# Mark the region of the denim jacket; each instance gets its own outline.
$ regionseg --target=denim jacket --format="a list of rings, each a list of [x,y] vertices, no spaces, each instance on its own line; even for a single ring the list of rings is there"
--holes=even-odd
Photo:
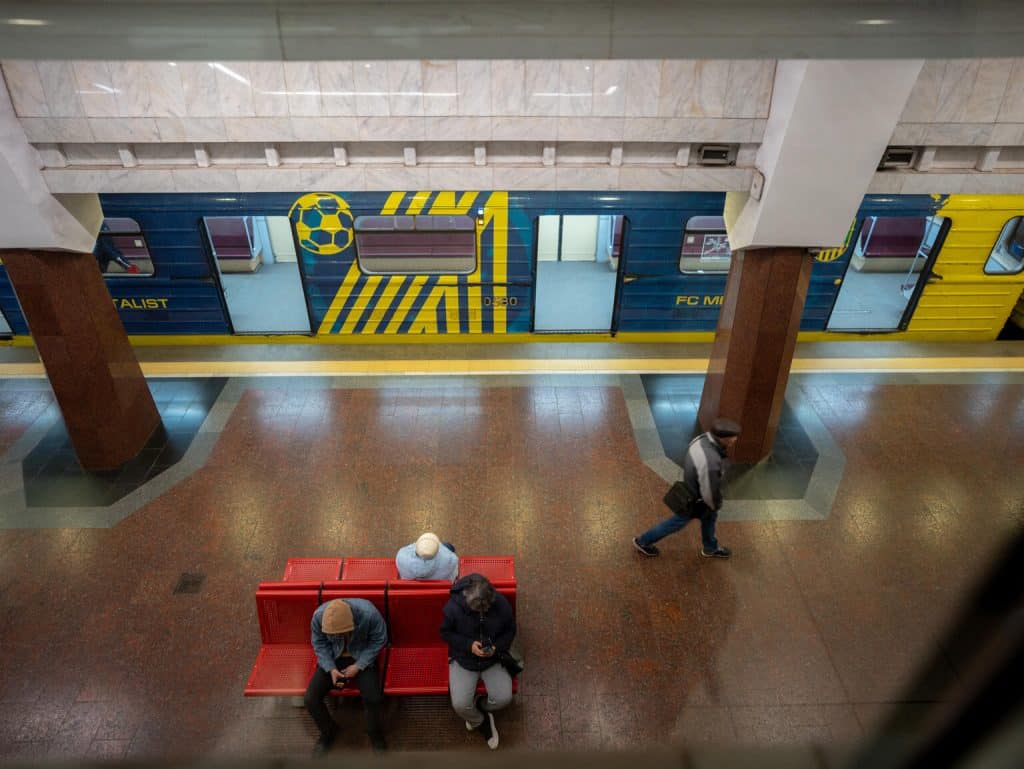
[[[379,653],[387,643],[387,631],[384,619],[375,606],[368,600],[356,598],[343,599],[352,610],[354,626],[346,647],[344,634],[325,634],[322,629],[322,619],[327,603],[322,604],[314,613],[311,623],[311,642],[316,655],[319,667],[328,673],[336,667],[336,661],[343,653],[354,658],[356,666],[362,671],[374,664]]]

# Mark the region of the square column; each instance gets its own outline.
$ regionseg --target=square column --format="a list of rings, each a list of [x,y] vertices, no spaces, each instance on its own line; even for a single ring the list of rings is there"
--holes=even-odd
[[[742,426],[743,432],[733,451],[736,462],[755,463],[768,456],[771,451],[779,421],[802,312],[808,288],[813,258],[804,248],[764,248],[738,251],[733,255],[698,415],[701,428],[707,431],[716,417],[721,416],[735,420]]]
[[[138,454],[161,421],[150,391],[92,254],[62,251],[4,250],[0,254],[23,310],[81,464],[88,470],[114,469]]]

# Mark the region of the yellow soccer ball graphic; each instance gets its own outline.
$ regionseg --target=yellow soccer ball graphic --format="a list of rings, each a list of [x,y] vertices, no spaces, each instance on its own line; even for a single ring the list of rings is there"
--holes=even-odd
[[[303,195],[295,202],[289,212],[289,217],[293,219],[299,243],[302,248],[316,255],[325,256],[336,254],[348,248],[353,240],[353,218],[346,201],[331,193],[315,192]]]

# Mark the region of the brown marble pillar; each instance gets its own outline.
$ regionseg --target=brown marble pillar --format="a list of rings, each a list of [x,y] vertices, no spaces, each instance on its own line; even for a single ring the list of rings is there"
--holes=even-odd
[[[2,250],[0,254],[25,315],[80,462],[88,470],[114,469],[138,454],[160,422],[160,415],[92,254],[57,251]]]
[[[743,432],[735,447],[733,456],[736,461],[754,463],[766,457],[771,451],[779,421],[813,260],[804,248],[762,248],[735,252],[733,256],[699,411],[699,422],[706,431],[716,416],[728,417],[742,424]]]

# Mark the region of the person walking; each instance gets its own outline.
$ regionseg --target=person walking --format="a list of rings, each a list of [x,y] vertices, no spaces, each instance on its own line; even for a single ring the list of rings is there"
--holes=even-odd
[[[714,420],[711,430],[699,435],[690,442],[683,463],[683,481],[689,492],[692,500],[688,508],[675,513],[633,539],[632,543],[636,550],[646,557],[657,557],[661,552],[654,544],[667,536],[682,529],[695,518],[700,519],[702,543],[699,553],[702,557],[729,558],[731,553],[730,549],[719,544],[716,535],[716,522],[722,503],[721,482],[728,451],[736,442],[741,432],[741,427],[735,421],[721,417]]]

